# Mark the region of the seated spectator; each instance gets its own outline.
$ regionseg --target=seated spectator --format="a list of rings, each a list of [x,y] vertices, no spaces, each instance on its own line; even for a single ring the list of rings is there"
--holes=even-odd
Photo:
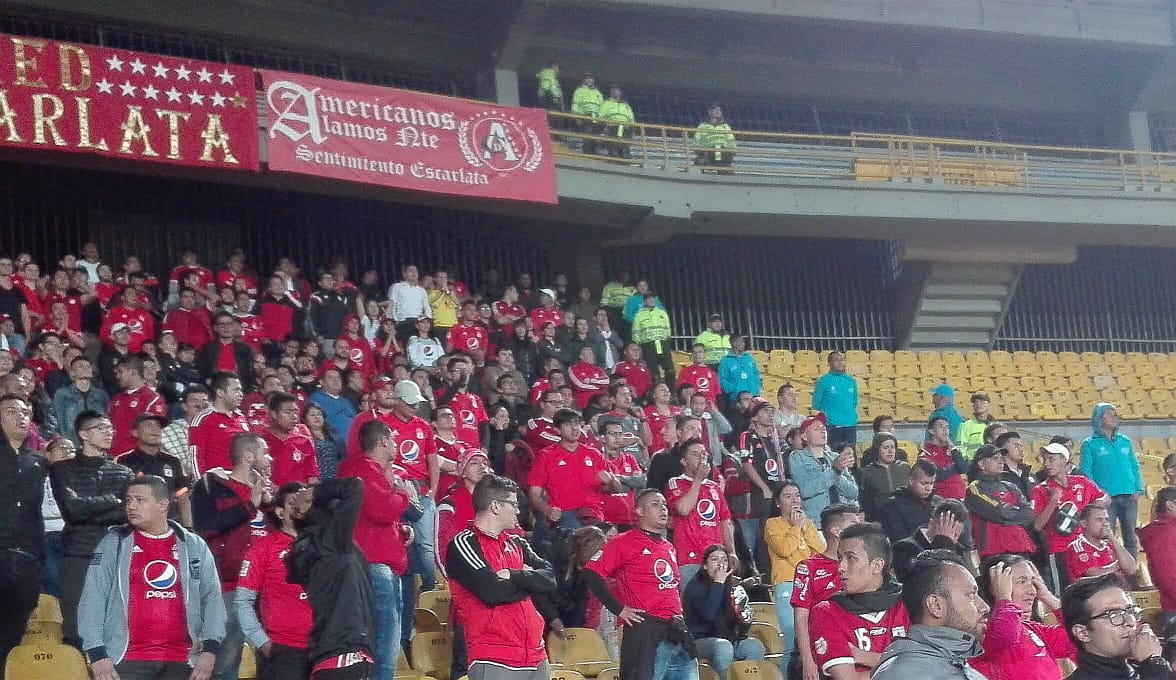
[[[1168,486],[1157,492],[1152,521],[1137,532],[1143,549],[1148,558],[1147,566],[1150,578],[1159,591],[1161,599],[1162,618],[1160,627],[1163,631],[1176,617],[1176,561],[1170,558],[1176,554],[1176,487]]]
[[[114,345],[114,333],[124,329],[130,331],[129,350],[135,353],[140,352],[144,342],[153,341],[155,337],[155,319],[150,312],[142,308],[142,302],[138,294],[133,288],[126,287],[119,296],[120,304],[107,312],[99,334],[104,343],[108,345]]]
[[[780,516],[770,517],[764,524],[763,537],[771,563],[770,570],[779,629],[786,645],[795,638],[794,614],[791,603],[799,564],[824,549],[825,542],[815,523],[805,515],[799,487],[791,480],[783,482],[775,499]],[[793,649],[790,645],[779,665],[785,672],[792,661]]]
[[[1172,669],[1162,655],[1163,647],[1148,625],[1141,623],[1141,611],[1115,575],[1105,574],[1099,577],[1083,580],[1068,587],[1062,597],[1062,612],[1071,640],[1078,649],[1077,670],[1066,680],[1095,680],[1105,678],[1130,678],[1134,680],[1171,680]]]
[[[720,166],[731,167],[735,156],[736,140],[731,127],[724,119],[722,109],[718,102],[713,102],[707,109],[707,118],[698,124],[696,129],[694,141],[697,148],[695,164],[705,166]]]
[[[935,494],[943,497],[963,500],[966,490],[966,480],[964,475],[968,472],[969,467],[960,450],[951,443],[949,432],[950,424],[944,416],[936,416],[929,421],[927,429],[928,436],[919,453],[919,458],[930,461],[937,468]]]
[[[686,585],[682,597],[686,626],[694,638],[698,658],[709,662],[721,678],[726,678],[733,661],[762,660],[766,651],[761,641],[748,636],[752,616],[748,594],[729,563],[727,550],[722,545],[710,545],[702,554],[702,567]]]
[[[1079,515],[1081,532],[1070,544],[1066,556],[1066,562],[1071,580],[1107,574],[1115,574],[1130,583],[1138,571],[1136,562],[1131,554],[1114,534],[1106,507],[1092,504],[1085,507]]]
[[[874,436],[872,448],[876,453],[875,460],[868,464],[863,463],[859,478],[860,482],[859,496],[864,513],[869,521],[877,521],[879,510],[894,493],[907,486],[910,474],[910,466],[898,458],[897,440],[889,433],[879,433]]]
[[[877,510],[878,520],[893,543],[910,536],[916,529],[925,525],[929,521],[932,509],[941,499],[933,494],[937,470],[932,462],[921,458],[913,463],[907,486],[899,490]]]
[[[84,411],[91,410],[103,413],[107,411],[110,399],[106,391],[94,383],[94,372],[92,363],[84,355],[71,360],[69,367],[70,384],[58,389],[53,398],[53,403],[58,422],[58,433],[76,443],[80,441],[74,427],[77,416]]]
[[[965,498],[965,505],[972,518],[976,549],[982,557],[1003,553],[1012,553],[1030,556],[1036,552],[1036,546],[1027,529],[1032,526],[1035,516],[1032,505],[1015,484],[1003,479],[1004,464],[1002,450],[986,444],[977,450],[974,459],[980,471],[977,479],[968,486]]]
[[[917,529],[909,536],[893,544],[895,574],[900,582],[904,582],[909,578],[911,567],[917,555],[925,550],[946,550],[958,555],[965,564],[971,564],[969,552],[961,542],[961,538],[968,523],[968,514],[962,503],[953,499],[939,501],[926,525]]]
[[[578,408],[582,410],[587,407],[589,401],[594,397],[601,394],[606,394],[609,388],[609,379],[606,373],[595,363],[596,356],[592,346],[587,344],[579,346],[578,361],[570,366],[567,373]]]

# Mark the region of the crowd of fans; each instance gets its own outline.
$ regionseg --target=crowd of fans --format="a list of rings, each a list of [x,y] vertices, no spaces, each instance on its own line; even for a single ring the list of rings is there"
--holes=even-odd
[[[764,658],[765,645],[750,634],[751,601],[773,599],[785,647],[780,669],[789,677],[886,678],[924,669],[934,678],[1061,678],[1059,659],[1077,662],[1076,677],[1171,677],[1159,643],[1129,597],[1138,580],[1135,514],[1143,486],[1138,462],[1110,404],[1094,407],[1091,436],[1078,445],[1062,436],[1038,450],[1039,469],[1029,466],[1019,433],[992,419],[986,395],[973,395],[970,419],[957,412],[950,385],[934,389],[925,440],[916,452],[899,450],[892,417],[876,417],[870,447],[857,451],[857,386],[840,351],[831,353],[808,410],[788,384],[768,401],[746,339],[712,315],[691,346],[691,365],[675,370],[669,313],[647,282],[619,274],[600,291],[571,288],[563,274],[540,288],[524,273],[510,283],[491,271],[475,289],[444,267],[426,276],[413,264],[386,290],[374,269],[352,282],[346,264],[334,261],[311,282],[289,258],[263,278],[238,251],[215,273],[188,250],[167,277],[154,277],[131,255],[116,270],[88,243],[46,273],[27,255],[0,260],[0,608],[0,659],[17,645],[41,590],[60,597],[66,642],[85,652],[96,678],[236,678],[244,643],[255,649],[264,678],[393,678],[400,649],[409,650],[418,590],[434,590],[442,573],[453,593],[454,678],[548,677],[543,634],[598,628],[628,679],[697,678],[696,656],[725,676],[733,661]],[[1162,598],[1162,625],[1176,615],[1176,486],[1156,497],[1152,523],[1137,530]],[[1176,457],[1164,471],[1176,483]]]

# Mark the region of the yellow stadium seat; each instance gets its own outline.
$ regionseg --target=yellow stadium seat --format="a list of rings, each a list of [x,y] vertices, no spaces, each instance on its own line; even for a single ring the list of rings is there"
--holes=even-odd
[[[258,670],[256,656],[254,650],[248,645],[244,645],[242,651],[238,674],[239,680],[255,680],[258,676]]]
[[[769,352],[769,361],[774,362],[793,363],[794,359],[794,355],[792,351],[787,349],[774,349]]]
[[[585,676],[579,672],[572,670],[561,668],[551,668],[550,673],[552,680],[585,680]]]
[[[1167,448],[1166,442],[1162,439],[1157,437],[1144,437],[1141,442],[1141,449],[1137,452],[1155,456],[1161,456],[1165,455]]]
[[[439,621],[447,624],[450,620],[450,609],[452,600],[452,596],[450,592],[446,590],[433,590],[421,592],[418,598],[417,607],[421,609],[426,609],[435,613]]]
[[[419,633],[413,636],[411,642],[411,656],[414,669],[439,680],[450,680],[450,673],[452,654],[452,632],[431,632],[429,633]]]
[[[429,609],[415,608],[414,615],[413,629],[417,632],[441,632],[445,630],[446,624],[440,621],[436,613]]]
[[[609,656],[607,647],[602,637],[592,628],[565,628],[565,635],[562,639],[553,632],[548,635],[547,640],[548,657],[554,663],[560,664],[564,668],[575,671],[585,677],[595,677],[607,668],[617,665]]]
[[[1064,420],[1064,417],[1057,413],[1052,403],[1044,402],[1033,402],[1030,407],[1030,412],[1039,419],[1049,421],[1059,421]]]
[[[42,621],[30,620],[27,625],[20,644],[59,644],[63,642],[62,624],[57,622],[49,621]]]
[[[59,601],[55,596],[43,592],[39,597],[37,606],[30,617],[30,620],[63,623],[63,618]]]
[[[748,354],[752,356],[757,365],[761,367],[765,365],[768,361],[768,353],[762,350],[748,350]]]
[[[1176,451],[1176,436],[1168,437],[1167,443],[1169,450]]]
[[[766,624],[778,629],[779,625],[777,616],[775,603],[769,602],[752,602],[750,605],[753,611],[753,621]]]
[[[19,645],[10,652],[5,667],[4,680],[89,680],[90,676],[85,661],[80,652],[70,646],[62,644]]]
[[[720,680],[720,679],[716,671],[709,664],[703,663],[699,663],[699,680]]]
[[[893,353],[888,350],[872,350],[869,354],[870,362],[875,362],[892,363],[894,359]]]
[[[1099,364],[1103,363],[1103,356],[1101,353],[1088,351],[1080,354],[1080,360],[1085,364]]]
[[[619,680],[619,667],[613,667],[601,671],[597,676],[597,680]]]
[[[1136,605],[1144,608],[1161,607],[1159,590],[1151,589],[1147,590],[1133,591],[1131,594]]]
[[[847,362],[856,363],[867,363],[870,358],[868,353],[862,350],[847,350],[845,354]]]
[[[794,352],[794,362],[819,363],[821,360],[820,356],[814,350],[798,350]]]
[[[1110,375],[1101,374],[1099,375],[1092,376],[1092,382],[1094,387],[1101,390],[1116,387],[1118,386],[1115,377]]]
[[[758,622],[751,625],[748,636],[760,640],[765,649],[765,658],[768,659],[778,658],[784,655],[785,648],[785,644],[781,633],[774,627]]]
[[[730,667],[728,676],[730,680],[783,680],[778,663],[765,660],[762,661],[735,661]]]
[[[398,648],[398,658],[395,673],[395,678],[421,678],[425,676],[422,672],[411,667],[408,662],[403,648]]]

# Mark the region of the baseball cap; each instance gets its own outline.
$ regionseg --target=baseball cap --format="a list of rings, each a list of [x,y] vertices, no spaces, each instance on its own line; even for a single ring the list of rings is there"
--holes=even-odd
[[[754,417],[762,410],[766,408],[773,408],[771,403],[761,397],[756,397],[752,399],[748,412],[750,417]]]
[[[373,390],[379,389],[388,385],[396,383],[395,379],[390,376],[385,374],[381,374],[374,377],[371,382]]]
[[[1070,452],[1065,446],[1059,443],[1052,443],[1042,447],[1042,451],[1047,454],[1058,455],[1062,455],[1067,462],[1070,460]]]
[[[722,316],[717,313],[713,313],[708,316],[708,321],[722,320]]]
[[[124,330],[131,330],[131,327],[125,323],[119,322],[112,325],[111,330],[111,334],[117,333]]]
[[[153,414],[146,413],[138,416],[133,422],[133,428],[137,428],[142,423],[150,421],[156,421],[161,427],[165,427],[170,424],[170,421],[165,417]]]
[[[414,382],[410,380],[403,380],[396,383],[394,391],[394,396],[409,405],[414,406],[427,400],[422,396],[419,386]]]
[[[805,418],[800,425],[799,432],[802,433],[806,432],[813,424],[819,422],[824,425],[827,425],[827,416],[822,412],[818,412]]]
[[[1002,455],[1003,450],[991,445],[983,445],[977,449],[974,455],[974,460],[977,461]]]
[[[456,464],[456,473],[458,477],[463,476],[466,469],[470,463],[475,458],[480,457],[489,462],[488,454],[480,448],[468,448],[461,453]]]
[[[553,300],[555,300],[556,296],[553,290],[548,288],[543,288],[539,290],[540,295],[545,295],[549,297]]]
[[[971,395],[970,402],[982,401],[989,402],[991,401],[988,395],[984,393],[975,393]]]
[[[941,384],[931,390],[931,394],[950,398],[955,396],[955,392],[954,388],[947,384]]]

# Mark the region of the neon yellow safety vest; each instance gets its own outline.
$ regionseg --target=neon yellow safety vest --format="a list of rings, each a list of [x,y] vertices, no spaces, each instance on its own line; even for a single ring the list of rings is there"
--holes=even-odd
[[[562,89],[554,69],[549,67],[539,71],[536,75],[538,82],[538,95],[541,99],[545,93],[549,94],[552,99],[563,99],[563,94]]]
[[[695,141],[696,145],[708,149],[734,149],[736,145],[735,137],[729,124],[725,122],[715,124],[705,120],[696,127]]]
[[[628,102],[609,99],[604,101],[599,110],[598,118],[617,124],[615,136],[622,137],[625,135],[625,125],[632,125],[635,121],[635,117],[632,109]]]
[[[604,99],[602,94],[598,88],[581,85],[574,91],[571,107],[571,112],[578,115],[589,116],[593,117],[597,116]]]

